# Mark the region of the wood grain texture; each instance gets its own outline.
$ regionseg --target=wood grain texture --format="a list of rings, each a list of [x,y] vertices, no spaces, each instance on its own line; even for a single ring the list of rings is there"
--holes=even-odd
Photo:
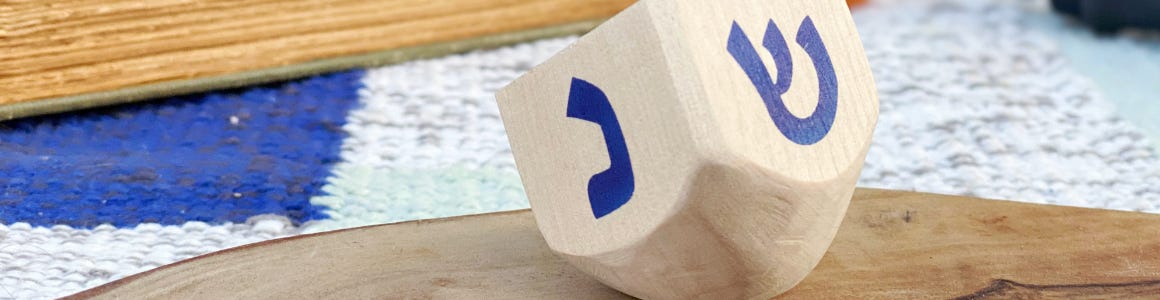
[[[70,297],[74,299],[341,299],[564,299],[613,299],[624,296],[576,270],[550,253],[536,229],[530,211],[519,211],[366,227],[280,239],[229,249],[170,265],[108,284]]]
[[[1160,291],[1160,235],[1160,216],[1140,213],[1027,204],[1004,201],[886,190],[858,189],[835,242],[817,268],[801,283],[779,298],[790,299],[1155,299]],[[494,298],[517,299],[616,299],[629,297],[598,283],[550,253],[529,211],[520,211],[374,226],[280,239],[222,251],[173,264],[74,295],[70,299],[103,299],[260,298],[273,299],[360,298],[457,299]]]
[[[954,298],[958,300],[1009,299],[1133,299],[1151,299],[1160,298],[1160,281],[1148,281],[1102,284],[1041,285],[1023,284],[1008,280],[995,280],[990,286],[971,294]]]
[[[271,0],[163,0],[159,1],[107,0],[69,0],[65,1],[0,1],[0,106],[26,102],[103,92],[144,85],[211,77],[299,64],[325,59],[467,39],[606,18],[631,4],[631,0],[578,1],[574,0],[465,0],[443,1],[409,0],[343,1],[304,0],[289,1]]]
[[[784,296],[805,298],[820,297],[855,299],[945,299],[968,295],[989,287],[993,280],[1008,280],[1027,285],[1111,285],[1160,280],[1160,235],[1160,215],[1029,204],[893,191],[865,190],[858,193],[835,241],[816,269],[798,286]],[[1086,289],[1089,294],[1100,295],[1102,289]]]
[[[528,198],[549,247],[583,271],[629,295],[651,299],[734,299],[767,298],[785,291],[804,278],[819,261],[838,230],[866,156],[878,114],[878,101],[871,71],[849,11],[842,1],[790,0],[786,1],[746,0],[691,1],[643,0],[624,10],[497,93],[497,101]]]

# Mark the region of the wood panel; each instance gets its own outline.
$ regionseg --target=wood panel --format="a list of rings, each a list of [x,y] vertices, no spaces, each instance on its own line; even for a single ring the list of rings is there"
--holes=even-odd
[[[898,191],[858,189],[836,240],[818,267],[801,284],[780,297],[787,299],[1124,299],[1157,297],[1160,285],[1160,215],[1030,204]],[[459,299],[470,298],[530,298],[612,299],[628,297],[598,283],[549,253],[528,210],[383,225],[281,239],[226,250],[159,268],[75,295],[71,299],[156,298],[376,298],[382,297]]]
[[[307,68],[262,72],[258,71],[397,49],[455,42],[438,48],[440,53],[484,47],[561,34],[578,33],[592,26],[592,22],[609,17],[631,4],[632,0],[449,0],[439,1],[417,0],[331,1],[319,0],[163,0],[159,1],[107,0],[67,0],[63,1],[11,1],[0,3],[0,119],[118,103],[152,97],[265,82],[356,66],[415,58],[389,59],[400,55],[389,52],[356,60],[347,59]],[[465,43],[476,39],[538,29],[522,38],[510,37]],[[29,105],[40,100],[52,100],[51,104]],[[123,92],[117,90],[141,87],[145,89]],[[560,31],[543,29],[564,26]]]

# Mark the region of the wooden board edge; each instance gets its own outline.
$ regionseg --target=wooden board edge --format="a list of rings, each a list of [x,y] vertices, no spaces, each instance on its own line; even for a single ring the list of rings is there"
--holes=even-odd
[[[1160,215],[1138,212],[1087,208],[903,191],[858,188],[842,231],[824,260],[805,281],[787,293],[785,297],[891,299],[939,289],[956,299],[1001,299],[1015,295],[1037,295],[1049,298],[1065,298],[1069,295],[1116,295],[1125,296],[1160,295],[1160,262],[1148,249],[1160,249],[1160,241],[1138,235],[1160,226]],[[121,279],[66,297],[72,299],[111,297],[136,289],[166,277],[205,288],[204,275],[179,275],[192,266],[234,257],[253,256],[255,252],[267,253],[273,257],[301,257],[278,252],[290,245],[310,244],[309,240],[331,240],[322,247],[344,252],[343,257],[373,250],[375,259],[394,260],[379,256],[378,247],[369,247],[386,232],[415,232],[419,226],[443,226],[451,240],[472,236],[468,240],[494,240],[500,236],[526,242],[533,239],[542,244],[529,209],[511,211],[375,225],[281,238],[236,247],[184,260]],[[502,274],[521,274],[541,285],[525,288],[530,290],[550,288],[548,277],[554,277],[553,285],[566,283],[569,293],[608,292],[607,287],[590,280],[576,281],[582,274],[550,255],[537,254],[539,258],[507,270],[495,269]],[[971,254],[973,250],[952,246],[962,244],[961,237],[931,235],[939,230],[940,224],[955,227],[950,233],[991,240],[990,247],[1011,251],[993,258]],[[959,257],[958,266],[909,252],[941,243],[938,251],[951,251],[950,258]],[[894,271],[903,271],[912,281],[896,282],[890,287],[855,279],[871,275],[875,278]],[[464,288],[460,293],[480,290],[466,281],[463,286],[450,286],[454,281],[419,282],[431,290]],[[491,251],[516,251],[547,252],[546,246],[525,248],[530,244],[517,242],[520,246],[491,247]],[[1017,262],[1001,258],[1017,252],[1027,254],[1045,250],[1037,257],[1022,257]],[[511,221],[523,219],[500,230],[493,227],[459,227]],[[551,268],[556,273],[523,274],[529,265]],[[315,268],[347,258],[319,257]],[[450,257],[437,255],[421,259],[437,265]],[[1067,245],[1078,247],[1062,256],[1049,254]],[[383,270],[352,271],[364,279]],[[1030,271],[1010,269],[1027,263],[1039,266]],[[1083,234],[1072,236],[1059,233],[1079,228]],[[1053,228],[1035,235],[1021,230]],[[897,286],[906,283],[924,282],[922,287]],[[1044,241],[1023,240],[1030,236],[1040,236]],[[432,239],[432,244],[420,247],[439,247],[438,239]],[[1069,265],[1086,271],[1058,269]],[[453,249],[477,249],[458,245]],[[886,252],[867,256],[877,250]],[[228,275],[243,278],[245,274]]]
[[[226,255],[236,252],[247,251],[258,248],[290,241],[305,239],[317,236],[328,235],[345,232],[364,230],[379,227],[411,224],[415,225],[448,222],[452,222],[465,219],[470,219],[479,217],[483,218],[508,215],[525,214],[531,214],[531,209],[514,210],[477,214],[464,215],[441,218],[415,220],[391,223],[361,226],[321,232],[297,235],[273,239],[232,247],[181,260],[119,279],[60,298],[64,300],[73,299],[88,299],[100,296],[119,287],[132,282],[183,264],[210,257]]]
[[[379,51],[365,54],[322,59],[298,64],[240,72],[223,75],[148,84],[107,91],[13,103],[0,106],[0,122],[21,118],[125,104],[166,97],[282,81],[325,73],[357,68],[364,68],[395,64],[412,60],[432,58],[477,50],[496,48],[541,39],[582,34],[602,23],[607,19],[596,19],[527,30],[511,32],[453,41]]]

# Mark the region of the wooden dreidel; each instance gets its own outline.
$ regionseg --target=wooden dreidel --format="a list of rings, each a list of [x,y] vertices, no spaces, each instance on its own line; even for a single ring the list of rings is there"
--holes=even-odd
[[[497,96],[516,162],[539,228],[551,249],[581,270],[630,295],[650,299],[697,298],[769,298],[793,287],[817,264],[834,237],[851,198],[877,119],[878,103],[871,73],[846,3],[833,0],[747,0],[681,1],[641,0],[500,91]]]

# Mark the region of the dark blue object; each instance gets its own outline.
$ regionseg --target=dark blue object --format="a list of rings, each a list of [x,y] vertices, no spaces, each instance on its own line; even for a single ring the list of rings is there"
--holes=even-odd
[[[62,115],[48,116],[0,123],[0,223],[28,222],[36,226],[66,225],[85,228],[107,223],[121,227],[147,222],[177,225],[191,220],[216,223],[245,221],[250,216],[269,213],[287,216],[296,222],[324,218],[321,209],[308,203],[311,196],[317,195],[338,155],[347,111],[356,103],[362,71],[353,71],[258,87],[171,98],[166,100]]]
[[[567,110],[567,117],[575,118],[595,123],[601,126],[610,160],[610,167],[606,170],[592,176],[588,183],[588,194],[590,203],[594,216],[598,219],[614,211],[629,201],[634,191],[634,178],[630,159],[626,144],[619,122],[607,97],[601,89],[588,82],[577,78],[573,78],[571,84]]]
[[[792,62],[788,46],[778,27],[770,19],[762,44],[772,55],[777,71],[777,82],[773,82],[766,67],[743,30],[734,21],[727,43],[727,49],[755,86],[765,105],[768,113],[780,132],[790,140],[800,145],[809,145],[820,141],[831,129],[836,114],[838,94],[836,77],[827,51],[811,19],[807,16],[799,27],[796,41],[810,57],[815,68],[819,85],[819,98],[813,113],[804,119],[794,116],[786,107],[781,97],[789,88],[792,78]]]
[[[1054,9],[1065,14],[1070,15],[1087,24],[1098,32],[1113,32],[1126,27],[1132,27],[1160,29],[1160,0],[1051,0]]]

